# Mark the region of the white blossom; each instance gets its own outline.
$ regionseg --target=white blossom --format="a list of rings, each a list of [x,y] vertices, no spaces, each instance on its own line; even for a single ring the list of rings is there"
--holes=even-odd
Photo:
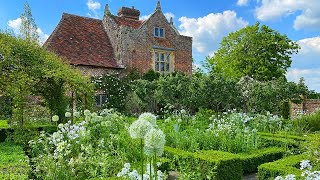
[[[145,120],[149,122],[155,127],[157,127],[156,122],[156,116],[151,113],[147,113],[149,112],[145,113],[144,113],[140,115],[138,119],[141,120]]]
[[[133,122],[130,126],[129,129],[129,133],[131,137],[135,139],[140,138],[140,139],[144,138],[148,131],[150,131],[153,127],[151,123],[147,121],[142,119],[138,119],[138,120]]]
[[[66,112],[65,115],[65,117],[69,118],[70,116],[71,118],[71,113],[70,112]]]
[[[54,115],[53,117],[52,115],[52,121],[56,122],[59,121],[59,116],[58,115]]]
[[[165,134],[159,129],[151,129],[145,136],[145,154],[151,156],[155,154],[158,156],[161,156],[163,153],[165,141]]]

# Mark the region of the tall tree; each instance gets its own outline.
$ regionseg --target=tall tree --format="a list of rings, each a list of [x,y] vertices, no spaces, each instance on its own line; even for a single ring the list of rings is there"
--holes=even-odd
[[[32,15],[31,9],[27,1],[26,1],[24,5],[24,10],[20,17],[21,19],[20,33],[23,38],[29,40],[38,42],[39,40],[39,36],[37,30],[37,26],[34,19]]]
[[[264,81],[268,80],[277,79],[285,76],[287,70],[291,65],[291,59],[290,55],[298,52],[299,47],[297,43],[291,40],[285,35],[283,35],[267,26],[256,23],[255,25],[249,26],[238,31],[230,34],[222,40],[220,49],[215,53],[213,57],[208,59],[208,63],[214,71],[219,72],[226,76],[239,79],[239,78],[247,75],[255,79]]]

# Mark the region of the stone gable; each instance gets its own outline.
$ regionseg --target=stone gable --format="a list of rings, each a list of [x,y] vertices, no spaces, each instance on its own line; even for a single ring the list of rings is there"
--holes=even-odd
[[[161,9],[160,2],[158,2],[155,12],[145,21],[139,20],[140,11],[134,8],[122,7],[119,10],[117,16],[112,14],[109,9],[108,5],[106,5],[103,20],[99,20],[77,16],[77,21],[83,22],[81,27],[75,22],[75,18],[71,14],[66,24],[64,15],[62,19],[54,32],[45,44],[51,50],[64,57],[69,63],[78,67],[84,74],[95,76],[116,71],[123,72],[123,69],[136,69],[143,74],[151,69],[168,72],[179,71],[188,74],[192,74],[192,38],[180,35],[174,26],[172,20],[168,22]],[[162,30],[164,37],[155,37],[155,27]],[[93,36],[98,40],[88,42],[87,39]],[[100,45],[102,40],[107,49]],[[73,42],[73,37],[77,37],[77,42]],[[72,49],[80,50],[73,53]],[[110,65],[105,67],[101,66],[106,64]],[[86,47],[81,47],[84,42]],[[103,54],[101,52],[112,52]],[[96,27],[91,27],[93,23]],[[78,34],[83,34],[79,38]],[[104,48],[102,51],[98,48]]]

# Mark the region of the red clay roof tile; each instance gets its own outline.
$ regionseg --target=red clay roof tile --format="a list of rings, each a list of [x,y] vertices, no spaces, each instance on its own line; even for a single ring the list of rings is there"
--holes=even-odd
[[[47,40],[44,45],[47,49],[52,51],[56,53],[60,56],[68,60],[70,64],[77,65],[83,65],[103,67],[110,68],[120,68],[117,63],[114,57],[114,51],[107,34],[104,30],[103,25],[101,20],[73,15],[64,13],[58,25],[54,31]]]

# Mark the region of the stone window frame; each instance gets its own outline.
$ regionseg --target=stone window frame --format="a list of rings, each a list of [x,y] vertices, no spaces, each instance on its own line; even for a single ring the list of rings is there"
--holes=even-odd
[[[152,62],[153,70],[162,74],[166,74],[174,72],[175,66],[175,49],[173,48],[168,48],[156,46],[153,46],[152,53]],[[161,70],[161,64],[163,64],[163,70]],[[164,57],[162,58],[161,59],[161,54],[167,54],[162,56]],[[169,64],[169,67],[165,67],[168,66],[165,64]],[[157,55],[158,52],[158,57]]]
[[[165,28],[163,27],[154,27],[154,37],[163,38],[165,38]],[[161,29],[163,32],[161,37]]]

